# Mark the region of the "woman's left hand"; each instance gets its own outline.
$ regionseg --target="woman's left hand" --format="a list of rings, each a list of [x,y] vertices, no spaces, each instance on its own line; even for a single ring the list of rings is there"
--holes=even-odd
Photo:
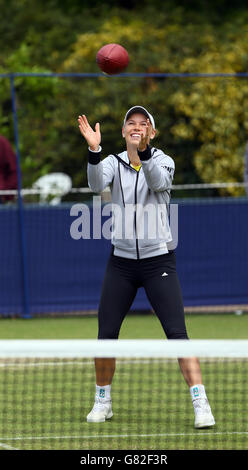
[[[151,135],[152,130],[152,126],[150,121],[151,120],[147,119],[147,123],[144,136],[142,133],[141,138],[138,146],[138,150],[142,152],[142,151],[146,150],[147,146],[149,143]]]

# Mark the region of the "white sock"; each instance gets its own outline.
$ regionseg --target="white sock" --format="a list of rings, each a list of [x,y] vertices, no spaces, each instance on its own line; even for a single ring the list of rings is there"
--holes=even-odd
[[[100,386],[96,385],[96,398],[106,399],[107,400],[111,400],[111,385]]]
[[[200,398],[207,398],[204,385],[200,384],[193,385],[195,386],[190,387],[190,391],[192,399],[192,401],[193,401]]]

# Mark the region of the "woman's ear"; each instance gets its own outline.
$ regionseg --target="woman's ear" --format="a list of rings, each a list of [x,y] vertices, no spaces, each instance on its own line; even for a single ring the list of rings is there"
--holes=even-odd
[[[150,138],[151,140],[155,138],[157,131],[157,130],[153,128],[151,133]]]

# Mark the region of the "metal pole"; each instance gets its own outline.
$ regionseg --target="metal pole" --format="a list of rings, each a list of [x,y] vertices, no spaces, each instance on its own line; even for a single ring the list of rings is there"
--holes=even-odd
[[[21,191],[22,183],[20,160],[19,134],[18,136],[18,120],[16,106],[16,94],[14,80],[15,74],[10,74],[9,76],[10,80],[11,92],[12,107],[14,127],[15,147],[16,145],[17,165],[18,189],[18,209],[20,234],[21,250],[22,276],[23,274],[23,311],[22,318],[31,318],[30,311],[29,293],[28,276],[27,254],[26,249],[25,225],[24,218],[24,213],[22,197]]]

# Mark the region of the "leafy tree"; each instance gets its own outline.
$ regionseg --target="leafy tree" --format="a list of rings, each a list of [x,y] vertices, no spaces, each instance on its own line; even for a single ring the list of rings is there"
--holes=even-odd
[[[121,122],[128,108],[137,103],[149,108],[154,115],[159,133],[155,143],[176,160],[176,183],[187,183],[243,180],[243,156],[247,135],[247,79],[200,78],[107,77],[100,73],[96,78],[19,77],[15,79],[24,186],[30,186],[39,175],[52,171],[65,171],[72,177],[74,186],[86,186],[87,149],[77,129],[77,115],[85,112],[93,126],[97,120],[101,123],[104,154],[121,151],[125,146],[121,135]],[[216,10],[214,1],[205,2],[190,0],[184,9],[179,1],[144,1],[141,10],[139,2],[92,2],[77,0],[48,0],[44,3],[30,0],[0,0],[0,9],[5,20],[0,26],[0,72],[67,72],[94,73],[99,72],[95,59],[97,51],[104,43],[117,42],[127,48],[131,62],[126,72],[149,73],[155,72],[186,73],[235,73],[247,71],[248,52],[247,13],[241,0],[229,9],[227,0],[221,0]],[[9,79],[0,79],[0,132],[13,140]],[[236,190],[229,189],[228,194],[241,194]]]
[[[120,117],[129,106],[139,103],[150,108],[158,118],[159,140],[162,147],[174,156],[179,170],[177,182],[212,182],[243,181],[243,162],[244,148],[247,136],[247,98],[248,88],[247,79],[219,78],[176,79],[160,80],[151,78],[141,81],[134,86],[118,82],[119,96],[114,101],[114,90],[117,97],[116,83],[111,79],[102,83],[101,91],[94,85],[94,94],[101,102],[96,101],[92,114],[100,120],[108,119],[107,123],[103,124],[105,132],[112,129],[111,138],[116,132],[115,141],[118,142],[116,128],[114,124],[115,118]],[[242,24],[239,17],[231,29],[228,24],[222,26],[217,35],[214,27],[207,24],[203,26],[189,25],[182,29],[179,24],[171,24],[166,29],[158,28],[157,24],[149,25],[135,17],[126,24],[125,19],[116,17],[103,22],[100,31],[79,35],[72,52],[64,64],[65,69],[80,71],[82,64],[86,64],[91,71],[95,71],[97,67],[94,63],[95,53],[101,45],[110,42],[114,35],[116,41],[125,46],[130,53],[132,71],[136,72],[235,73],[247,71],[248,51],[248,35],[244,18]],[[229,194],[240,194],[243,190],[228,188]],[[106,99],[111,93],[107,89],[110,82],[113,99]],[[146,34],[149,27],[149,36]]]
[[[198,141],[200,145],[193,155],[194,165],[198,174],[203,182],[209,182],[242,181],[244,168],[244,149],[247,138],[248,124],[248,78],[207,78],[193,81],[190,89],[186,93],[184,89],[179,90],[171,96],[170,102],[176,111],[177,120],[171,130],[176,138],[192,142]],[[206,46],[199,57],[183,60],[180,69],[182,71],[217,73],[229,73],[234,74],[247,71],[248,61],[248,32],[245,26],[241,26],[238,33],[230,30],[225,42],[220,38],[209,35],[205,36]],[[231,188],[227,191],[233,195],[243,193],[238,189]]]

